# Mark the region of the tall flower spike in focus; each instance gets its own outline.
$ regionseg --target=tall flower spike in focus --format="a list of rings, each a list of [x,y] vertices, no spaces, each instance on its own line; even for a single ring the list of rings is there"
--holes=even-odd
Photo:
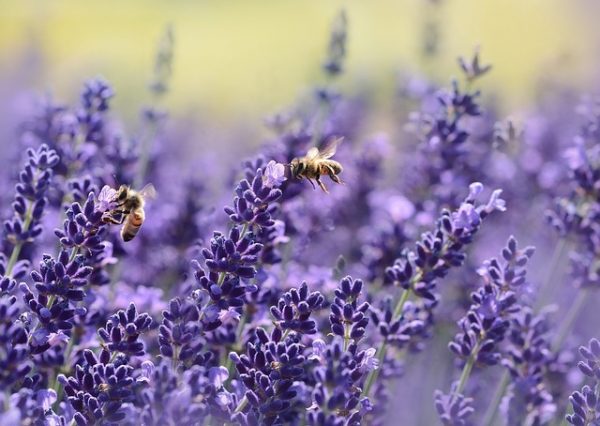
[[[233,352],[229,356],[233,362],[243,384],[246,389],[244,403],[238,406],[234,420],[239,421],[243,424],[256,424],[260,418],[267,424],[290,422],[299,415],[296,402],[297,392],[294,388],[295,382],[304,380],[306,358],[303,354],[303,345],[292,336],[284,337],[280,328],[275,328],[270,335],[262,328],[257,328],[255,343],[248,343],[246,353],[240,356]]]
[[[62,229],[55,229],[55,233],[64,249],[70,249],[70,257],[81,255],[85,265],[94,267],[90,280],[93,285],[101,286],[109,284],[110,279],[104,267],[108,264],[113,263],[112,252],[112,245],[108,240],[108,229],[106,224],[103,220],[104,209],[108,206],[105,200],[97,199],[94,193],[89,193],[84,204],[74,203],[66,210],[66,218],[63,223]]]
[[[493,212],[505,210],[505,201],[500,198],[501,190],[494,190],[486,204],[477,204],[477,199],[484,189],[482,183],[474,182],[469,187],[469,194],[457,210],[452,212],[444,210],[436,223],[435,230],[423,234],[413,250],[403,250],[400,258],[395,261],[394,265],[386,268],[387,279],[396,286],[401,287],[402,291],[393,308],[384,306],[384,310],[374,310],[371,316],[377,325],[381,340],[377,352],[377,356],[382,366],[393,365],[394,360],[387,357],[388,347],[400,348],[414,344],[428,336],[434,324],[431,319],[440,297],[437,291],[438,282],[446,276],[452,269],[462,266],[466,259],[466,249],[472,243],[484,220]],[[374,370],[369,375],[364,386],[363,395],[369,396],[379,377],[380,370]],[[417,303],[411,303],[410,298],[417,298]]]
[[[6,269],[6,275],[11,275],[16,264],[20,258],[20,254],[24,244],[33,242],[42,232],[41,220],[47,201],[46,195],[49,188],[53,174],[53,169],[59,161],[56,151],[49,149],[47,145],[42,145],[38,150],[28,149],[27,153],[28,159],[26,165],[19,174],[19,183],[15,186],[16,194],[12,205],[14,212],[14,219],[5,221],[4,226],[5,237],[12,248]]]
[[[370,399],[362,394],[365,379],[373,372],[381,368],[379,361],[375,356],[376,349],[367,347],[362,343],[369,320],[368,315],[370,307],[368,302],[361,301],[363,290],[363,282],[348,276],[341,280],[335,292],[335,299],[331,305],[329,318],[334,339],[328,344],[319,339],[313,340],[312,353],[309,358],[315,363],[313,371],[315,385],[312,394],[312,404],[308,409],[308,421],[309,425],[334,424],[361,424],[365,415],[372,410]]]
[[[509,424],[522,424],[531,425],[548,423],[556,413],[556,405],[547,378],[555,360],[550,348],[549,336],[550,324],[544,313],[534,315],[530,308],[525,307],[519,312],[513,316],[508,336],[509,346],[506,357],[502,362],[510,373],[511,381],[504,403],[507,413]]]
[[[91,424],[118,423],[127,417],[127,413],[123,406],[134,400],[133,386],[135,382],[132,375],[134,369],[130,365],[124,364],[118,365],[110,361],[110,353],[103,349],[98,357],[90,350],[85,350],[83,354],[85,363],[76,365],[75,375],[67,377],[59,374],[59,381],[63,385],[69,401],[75,412],[73,419],[76,424],[81,426]]]
[[[247,164],[245,178],[239,181],[235,189],[234,207],[226,207],[225,210],[233,224],[227,236],[215,230],[208,246],[199,250],[204,260],[203,266],[198,260],[191,261],[196,285],[190,299],[195,303],[190,305],[189,300],[173,299],[169,305],[170,309],[163,311],[163,321],[159,331],[160,350],[163,355],[172,359],[173,367],[187,369],[194,364],[203,364],[213,357],[214,351],[199,352],[208,344],[207,340],[219,340],[217,336],[231,326],[231,321],[241,317],[244,307],[246,295],[257,292],[257,286],[252,282],[256,276],[263,249],[262,238],[270,238],[268,232],[277,225],[271,216],[277,212],[277,201],[283,192],[277,188],[283,181],[281,167],[272,161],[264,167],[261,160],[258,167],[252,163]],[[222,353],[223,349],[214,347],[216,352]],[[206,339],[206,333],[211,333],[210,338]]]
[[[592,386],[584,385],[581,391],[576,391],[572,393],[569,399],[572,405],[573,413],[566,416],[567,422],[572,425],[579,426],[592,425],[597,424],[600,420],[600,396],[598,393],[598,385],[600,381],[600,342],[596,339],[591,339],[587,346],[582,346],[578,349],[583,360],[578,363],[579,370],[585,375],[587,379],[591,379]]]
[[[457,323],[461,330],[449,344],[449,349],[464,362],[460,380],[452,384],[451,394],[446,395],[439,391],[435,392],[435,403],[440,419],[447,424],[464,424],[468,415],[474,411],[466,406],[468,401],[472,401],[464,395],[473,370],[476,366],[487,367],[498,364],[501,360],[503,351],[501,345],[510,330],[510,319],[519,314],[523,307],[519,303],[518,293],[523,291],[526,271],[525,267],[534,250],[531,246],[519,251],[515,238],[511,236],[502,252],[503,263],[495,258],[485,262],[480,272],[484,284],[471,294],[472,303],[467,312]]]

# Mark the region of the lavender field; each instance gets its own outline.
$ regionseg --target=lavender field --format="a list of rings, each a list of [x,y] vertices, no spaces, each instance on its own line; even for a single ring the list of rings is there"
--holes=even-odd
[[[145,40],[152,66],[115,74],[117,83],[100,76],[105,64],[79,82],[64,53],[44,54],[43,37],[0,56],[0,215],[3,224],[0,247],[0,426],[129,425],[313,425],[317,426],[392,425],[420,426],[441,425],[600,425],[600,144],[600,104],[597,59],[566,48],[526,79],[520,63],[496,61],[479,40],[469,40],[470,49],[450,52],[452,36],[444,32],[450,0],[422,1],[424,17],[414,37],[414,63],[385,68],[394,84],[380,83],[377,72],[352,75],[352,41],[370,38],[355,2],[327,14],[327,25],[315,55],[302,61],[309,70],[304,85],[291,84],[298,94],[281,103],[278,93],[253,101],[253,89],[229,75],[233,96],[211,109],[208,103],[182,105],[187,86],[195,97],[193,71],[178,61],[178,19],[155,30],[156,40]],[[597,39],[576,39],[571,39],[597,55]],[[505,77],[515,67],[516,84],[493,79],[497,69]],[[205,61],[199,79],[212,67],[218,73],[229,65]],[[364,71],[387,62],[361,58]],[[277,81],[298,80],[298,75],[283,73]],[[220,97],[218,89],[206,87],[207,97]],[[574,1],[585,15],[588,1]],[[264,105],[269,98],[279,105],[274,111]],[[294,50],[281,39],[282,51]],[[456,58],[446,67],[443,57]]]

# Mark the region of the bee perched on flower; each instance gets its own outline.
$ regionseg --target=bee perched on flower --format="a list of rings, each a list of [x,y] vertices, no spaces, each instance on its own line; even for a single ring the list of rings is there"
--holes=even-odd
[[[156,196],[156,190],[152,184],[148,184],[138,192],[125,185],[121,185],[118,191],[111,188],[104,187],[99,197],[102,201],[103,205],[106,209],[102,218],[105,223],[122,224],[121,235],[122,239],[126,242],[132,240],[137,234],[145,220],[145,212],[144,207],[146,199],[154,199]]]

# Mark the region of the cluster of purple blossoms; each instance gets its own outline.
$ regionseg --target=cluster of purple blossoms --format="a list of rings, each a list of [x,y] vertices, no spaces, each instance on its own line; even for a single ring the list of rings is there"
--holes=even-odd
[[[54,175],[53,170],[57,165],[59,161],[57,153],[46,145],[42,145],[36,150],[31,148],[27,150],[27,163],[19,174],[19,182],[15,187],[16,193],[12,207],[15,214],[13,218],[4,222],[4,242],[11,246],[5,250],[13,250],[7,266],[7,275],[11,274],[16,263],[20,258],[21,252],[25,247],[26,243],[30,243],[42,233],[41,219],[47,202],[47,193]]]
[[[572,393],[569,399],[573,409],[573,414],[567,415],[566,419],[569,424],[578,426],[587,425],[592,425],[600,421],[599,405],[598,384],[600,377],[600,373],[599,369],[600,363],[600,342],[596,339],[591,339],[587,347],[582,345],[579,349],[580,354],[583,360],[578,363],[579,370],[588,378],[592,380],[592,386],[586,385],[580,391],[576,391]]]
[[[519,345],[525,345],[520,339],[525,338],[524,333],[528,330],[522,327],[522,322],[526,321],[526,325],[531,323],[531,318],[519,318],[524,309],[522,301],[527,285],[525,268],[534,252],[533,246],[519,249],[515,237],[510,237],[505,248],[501,251],[502,261],[494,258],[486,262],[480,271],[484,284],[470,295],[472,302],[467,313],[457,322],[461,330],[449,344],[449,349],[462,361],[463,367],[459,381],[453,383],[450,395],[436,390],[436,408],[443,424],[469,424],[469,417],[475,412],[472,407],[473,399],[465,396],[464,392],[474,368],[494,366],[503,360],[503,343],[510,332],[515,346],[506,350],[509,358],[507,364],[515,381],[513,391],[517,387],[521,372],[515,365],[527,362],[519,357]]]
[[[579,134],[574,141],[574,145],[564,153],[570,169],[569,194],[556,200],[554,208],[548,214],[549,221],[563,239],[570,241],[574,246],[570,256],[572,269],[573,285],[577,288],[596,288],[600,282],[595,260],[600,252],[599,233],[597,224],[598,218],[600,194],[598,190],[600,175],[600,153],[598,142],[600,135],[598,128],[600,121],[600,114],[595,111],[585,115],[585,124]]]

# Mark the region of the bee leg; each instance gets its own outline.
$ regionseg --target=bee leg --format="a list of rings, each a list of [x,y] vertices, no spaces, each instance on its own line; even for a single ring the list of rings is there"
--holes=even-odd
[[[328,166],[327,167],[328,171],[328,175],[333,182],[340,184],[344,183],[343,182],[335,172],[335,171],[332,167]]]
[[[310,183],[312,185],[313,189],[316,189],[314,182],[309,178],[306,178]]]
[[[118,225],[122,224],[124,220],[124,217],[119,218],[121,219],[116,219],[115,217],[105,213],[102,217],[102,221],[105,223],[117,224]]]
[[[329,193],[326,187],[320,179],[320,177],[317,177],[316,180],[319,186],[325,193]]]
[[[332,174],[329,174],[330,179],[334,182],[339,184],[343,184],[344,183],[336,174],[330,173]]]
[[[118,224],[119,225],[123,223],[126,217],[129,212],[128,212],[124,210],[116,209],[104,213],[102,217],[102,221],[106,223]],[[114,216],[118,214],[120,216],[118,219]]]

